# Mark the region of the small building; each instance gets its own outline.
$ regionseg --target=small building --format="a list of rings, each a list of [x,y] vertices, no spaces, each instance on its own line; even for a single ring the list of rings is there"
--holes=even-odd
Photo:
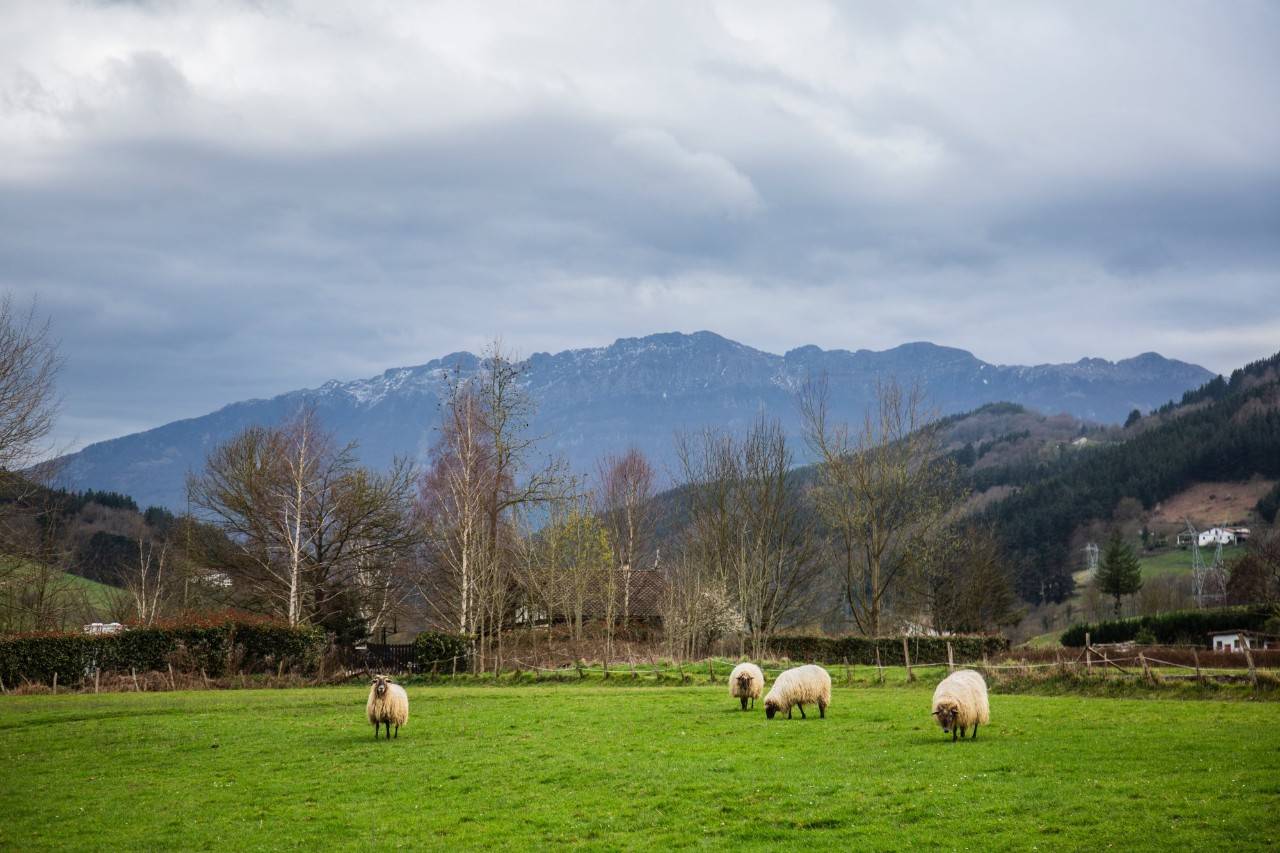
[[[1250,528],[1245,527],[1228,528],[1235,535],[1236,543],[1242,543],[1248,541],[1251,533]]]
[[[1246,648],[1250,650],[1280,648],[1280,637],[1249,630],[1236,629],[1210,632],[1211,646],[1214,651],[1233,652],[1241,652]]]
[[[116,622],[108,623],[94,622],[83,626],[84,633],[94,635],[111,635],[119,633],[124,630],[124,626],[120,623]]]
[[[1219,544],[1228,545],[1234,545],[1236,542],[1236,534],[1231,528],[1225,528],[1215,527],[1199,533],[1198,542],[1200,547]]]

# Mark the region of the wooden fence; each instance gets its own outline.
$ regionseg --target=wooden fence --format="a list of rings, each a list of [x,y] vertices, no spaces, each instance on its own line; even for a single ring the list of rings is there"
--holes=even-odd
[[[414,648],[413,644],[371,644],[346,650],[342,655],[342,665],[349,670],[391,674],[409,674],[417,671],[415,660]]]

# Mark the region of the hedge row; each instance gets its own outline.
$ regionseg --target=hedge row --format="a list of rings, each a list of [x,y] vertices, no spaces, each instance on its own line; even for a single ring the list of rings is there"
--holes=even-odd
[[[325,646],[325,633],[318,628],[265,623],[232,621],[217,625],[205,624],[131,628],[115,635],[41,634],[0,637],[0,677],[9,685],[25,680],[50,683],[55,672],[62,683],[76,683],[96,670],[120,672],[162,670],[171,665],[177,670],[216,676],[232,672],[250,672],[276,669],[283,662],[286,667],[307,672],[315,670]]]
[[[877,638],[853,637],[832,638],[804,636],[779,636],[772,639],[768,645],[773,654],[796,660],[814,661],[832,664],[840,663],[874,665],[877,661],[877,648],[880,662],[885,665],[900,665],[904,663],[902,638]],[[946,637],[908,637],[907,642],[912,663],[938,663],[947,661],[947,643],[951,644],[956,663],[981,660],[984,655],[994,655],[1008,650],[1009,642],[1005,637],[982,635],[957,635]]]
[[[453,672],[453,659],[457,657],[456,672],[467,672],[468,663],[469,640],[464,636],[428,631],[419,634],[414,643],[414,659],[419,672]]]
[[[1165,614],[1107,621],[1094,624],[1077,624],[1061,635],[1061,645],[1069,647],[1084,647],[1086,632],[1094,644],[1107,644],[1133,641],[1143,632],[1149,633],[1155,643],[1173,645],[1190,644],[1208,646],[1210,642],[1209,632],[1233,629],[1261,630],[1266,622],[1277,614],[1272,608],[1265,606],[1246,606],[1201,610],[1177,611]]]

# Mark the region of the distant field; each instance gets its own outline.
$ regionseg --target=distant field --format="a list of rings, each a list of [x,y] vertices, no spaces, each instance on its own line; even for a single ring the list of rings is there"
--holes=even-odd
[[[56,576],[57,580],[55,586],[61,590],[70,589],[78,603],[81,596],[90,613],[82,614],[78,606],[74,611],[77,622],[82,615],[91,620],[105,621],[111,617],[114,599],[122,594],[121,589],[68,573],[59,572]],[[19,569],[34,572],[38,569],[38,564],[19,562]],[[26,583],[20,573],[17,579],[19,588],[23,587]]]
[[[105,619],[109,615],[111,604],[114,598],[123,592],[119,588],[108,585],[67,573],[63,576],[76,588],[82,591],[88,602],[97,612],[100,619]]]
[[[1275,850],[1280,844],[1280,734],[1274,705],[1246,702],[1097,699],[1024,695],[993,695],[993,720],[976,741],[950,742],[929,720],[930,682],[913,687],[837,688],[827,720],[766,721],[761,710],[743,714],[719,687],[410,687],[412,719],[397,741],[375,741],[363,718],[364,688],[0,697],[0,848],[7,849],[477,849],[568,845],[604,849],[717,847],[759,849],[1164,849]]]
[[[1221,523],[1247,522],[1254,510],[1256,504],[1270,489],[1276,481],[1257,478],[1243,482],[1213,482],[1199,483],[1160,503],[1152,516],[1154,522],[1177,525],[1180,529],[1188,517],[1202,529]]]

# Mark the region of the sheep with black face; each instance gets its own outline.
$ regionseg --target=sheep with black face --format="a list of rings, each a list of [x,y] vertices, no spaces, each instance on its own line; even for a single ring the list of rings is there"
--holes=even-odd
[[[407,723],[409,712],[407,695],[403,687],[394,683],[386,675],[374,675],[366,708],[368,720],[374,726],[375,740],[379,737],[379,728],[385,724],[387,740],[392,738],[392,726],[395,725],[395,737],[398,737],[398,729]]]
[[[932,713],[945,733],[950,732],[954,743],[958,735],[964,737],[966,730],[972,726],[972,737],[976,738],[979,724],[989,724],[989,706],[987,686],[981,674],[972,670],[958,670],[938,684],[933,697]]]
[[[731,673],[729,679],[730,695],[740,699],[743,712],[748,710],[748,701],[754,708],[754,701],[762,695],[764,683],[764,675],[759,666],[749,662],[743,662],[736,666]]]
[[[784,671],[778,676],[765,700],[766,717],[772,720],[777,713],[784,711],[791,720],[792,708],[797,707],[805,719],[804,704],[817,704],[821,717],[825,718],[825,711],[831,700],[831,679],[826,670],[816,665],[805,665]]]

